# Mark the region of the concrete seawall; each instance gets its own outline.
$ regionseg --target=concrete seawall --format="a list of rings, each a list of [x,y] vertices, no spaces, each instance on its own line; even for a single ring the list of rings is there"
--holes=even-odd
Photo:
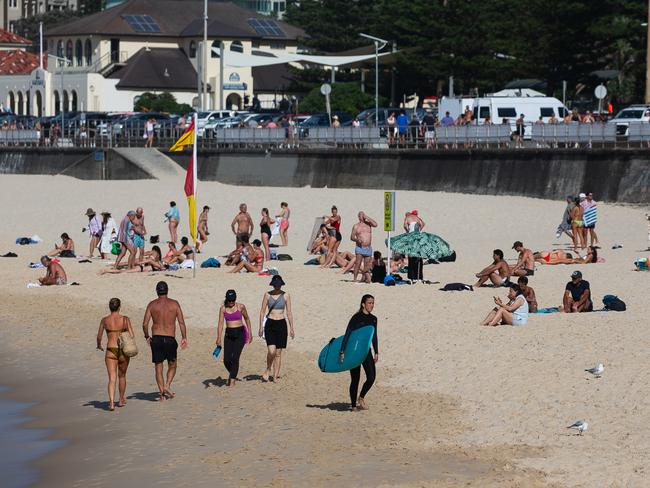
[[[522,149],[524,150],[404,151],[393,152],[381,151],[319,150],[292,152],[238,151],[204,152],[199,155],[199,180],[216,181],[230,185],[350,188],[438,191],[499,195],[521,195],[551,199],[561,199],[580,190],[593,191],[601,201],[650,204],[650,150],[574,150]],[[63,174],[81,179],[150,179],[168,175],[173,168],[158,168],[161,154],[151,154],[149,164],[143,164],[142,157],[119,153],[114,150],[106,151],[103,159],[92,149],[31,149],[0,147],[0,174]],[[186,169],[189,157],[186,153],[172,153],[166,155]]]
[[[440,151],[436,152],[414,151],[338,151],[263,152],[207,152],[200,155],[199,179],[236,185],[353,188],[436,191],[504,195],[521,195],[550,199],[561,199],[580,190],[592,191],[603,201],[650,204],[650,151],[636,150],[563,150]],[[187,167],[188,155],[169,154],[182,166]]]

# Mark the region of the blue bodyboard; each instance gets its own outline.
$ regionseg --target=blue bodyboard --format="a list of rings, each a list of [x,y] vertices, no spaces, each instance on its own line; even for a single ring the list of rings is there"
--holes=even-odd
[[[322,372],[331,373],[343,372],[354,368],[360,365],[368,355],[374,334],[374,326],[365,326],[351,332],[347,343],[343,362],[340,361],[339,355],[344,335],[332,340],[321,350],[318,360],[319,367]]]

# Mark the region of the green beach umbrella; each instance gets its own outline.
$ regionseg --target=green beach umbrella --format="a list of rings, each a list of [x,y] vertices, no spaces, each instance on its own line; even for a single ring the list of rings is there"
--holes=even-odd
[[[391,251],[413,257],[438,260],[452,255],[453,251],[448,243],[440,237],[436,235],[424,232],[412,232],[401,234],[390,239],[390,243]]]

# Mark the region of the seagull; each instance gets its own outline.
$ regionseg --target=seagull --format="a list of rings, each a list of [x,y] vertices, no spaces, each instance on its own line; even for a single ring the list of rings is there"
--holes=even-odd
[[[604,365],[600,362],[598,365],[592,368],[584,370],[587,372],[591,374],[597,378],[600,378],[602,374],[604,371]]]
[[[567,427],[569,429],[573,429],[577,430],[579,435],[582,435],[584,431],[588,430],[588,422],[587,422],[583,420],[578,420],[573,424]]]

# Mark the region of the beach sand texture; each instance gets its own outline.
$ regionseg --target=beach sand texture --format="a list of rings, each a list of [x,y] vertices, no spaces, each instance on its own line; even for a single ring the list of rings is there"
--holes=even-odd
[[[502,290],[444,293],[437,289],[448,282],[474,283],[474,274],[490,262],[493,248],[502,248],[510,261],[517,256],[510,248],[517,239],[533,250],[565,248],[567,238],[554,239],[564,203],[524,198],[417,192],[397,192],[398,227],[406,210],[418,209],[429,231],[444,237],[458,253],[458,262],[425,266],[425,278],[441,284],[393,287],[351,284],[351,276],[301,264],[308,258],[304,247],[315,218],[336,203],[343,218],[341,250],[352,250],[349,234],[359,209],[382,223],[382,192],[357,190],[234,187],[201,181],[198,204],[210,204],[210,240],[199,259],[226,254],[235,244],[229,225],[241,201],[247,203],[259,236],[259,210],[265,206],[277,214],[281,200],[291,207],[290,247],[280,249],[293,255],[294,261],[275,262],[292,296],[297,336],[283,356],[283,377],[277,385],[257,382],[265,361],[264,344],[258,339],[243,352],[238,385],[233,391],[222,386],[227,375],[221,361],[212,360],[218,308],[227,289],[236,288],[239,301],[247,305],[257,329],[259,306],[270,277],[226,274],[227,268],[177,272],[98,276],[105,263],[63,260],[70,281],[80,282],[80,287],[25,288],[44,272],[27,268],[67,231],[75,241],[78,253],[87,253],[87,236],[81,233],[86,207],[112,211],[117,223],[129,209],[144,206],[148,234],[168,238],[162,215],[174,199],[181,209],[180,235],[187,235],[187,212],[181,181],[92,182],[63,177],[3,175],[0,203],[8,211],[0,231],[0,252],[17,251],[19,259],[2,259],[4,278],[0,284],[4,305],[0,310],[0,383],[16,386],[14,395],[44,402],[35,408],[35,426],[55,428],[55,435],[73,442],[38,462],[45,476],[40,486],[106,486],[117,478],[142,486],[318,486],[334,483],[356,486],[523,486],[637,487],[647,485],[650,443],[648,377],[644,372],[648,352],[647,303],[649,274],[634,272],[632,262],[647,246],[644,209],[600,204],[598,230],[605,264],[543,267],[530,279],[541,307],[558,306],[571,271],[580,268],[591,286],[597,308],[606,293],[620,295],[629,306],[625,313],[559,314],[531,316],[527,327],[478,327]],[[380,347],[377,382],[367,397],[370,412],[347,413],[349,375],[321,375],[315,363],[319,350],[328,339],[342,334],[363,293],[375,295]],[[189,328],[189,349],[180,353],[175,399],[160,405],[149,400],[155,397],[153,370],[140,330],[144,309],[161,277],[169,283],[171,297],[180,300]],[[129,366],[128,407],[107,413],[106,376],[102,353],[94,350],[97,327],[113,295],[123,299],[123,312],[132,318],[141,352]],[[15,237],[37,234],[46,242],[33,246],[14,246]],[[583,417],[591,426],[582,437],[564,427]],[[597,380],[582,371],[602,361],[606,372]],[[385,252],[383,230],[374,235],[375,248]],[[623,249],[610,250],[612,243],[623,243]]]

